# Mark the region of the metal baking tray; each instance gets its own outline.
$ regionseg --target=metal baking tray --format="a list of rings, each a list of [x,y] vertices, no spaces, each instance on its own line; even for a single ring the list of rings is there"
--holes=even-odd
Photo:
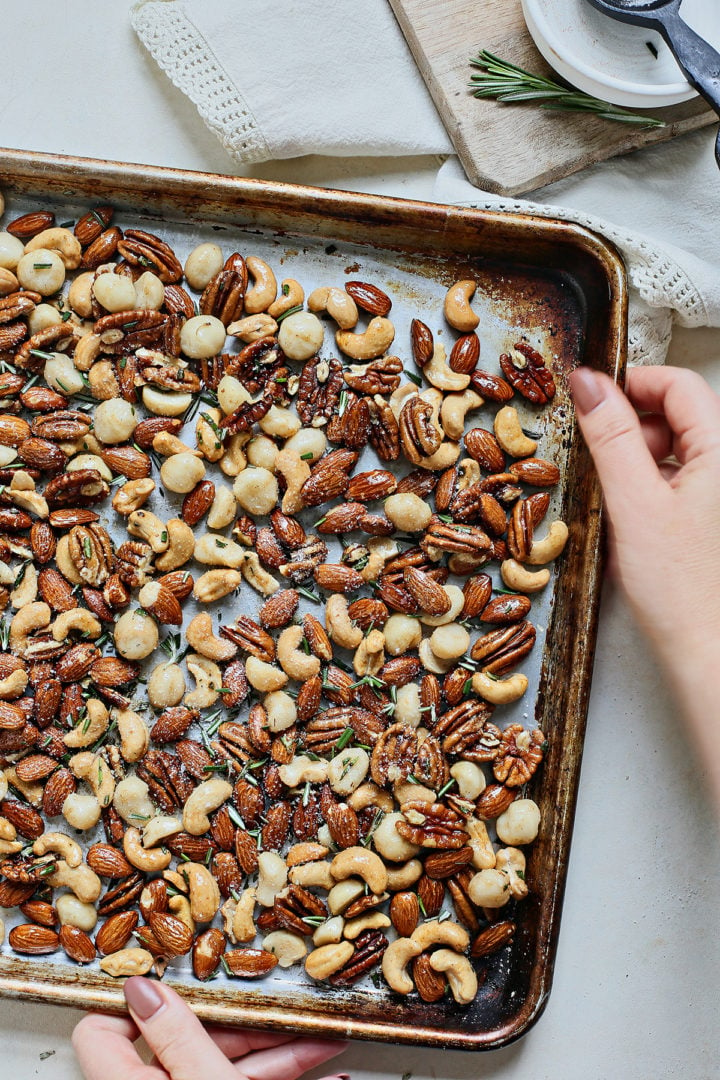
[[[527,697],[502,714],[501,723],[517,720],[544,730],[550,746],[529,792],[541,807],[543,825],[537,841],[527,850],[530,895],[514,912],[518,927],[512,946],[480,963],[480,990],[472,1005],[462,1009],[446,998],[434,1005],[398,996],[367,978],[350,990],[335,990],[280,968],[259,984],[222,977],[204,985],[194,980],[187,964],[169,968],[166,978],[205,1021],[311,1034],[461,1049],[496,1049],[523,1034],[541,1014],[550,992],[570,845],[595,644],[600,584],[601,499],[589,456],[574,423],[566,375],[583,362],[622,379],[626,355],[627,290],[623,262],[609,243],[578,225],[521,215],[484,212],[389,198],[143,166],[0,150],[0,186],[12,215],[47,205],[60,221],[73,219],[97,203],[110,202],[116,207],[115,225],[153,230],[171,243],[182,261],[200,239],[214,239],[227,251],[262,254],[284,276],[297,276],[306,289],[354,278],[376,283],[391,295],[397,333],[393,351],[408,360],[410,319],[421,318],[443,339],[442,298],[451,281],[472,276],[480,285],[472,306],[480,313],[481,367],[496,371],[498,354],[523,335],[551,361],[559,390],[551,406],[539,411],[514,399],[526,424],[542,434],[538,453],[559,463],[562,476],[550,511],[568,521],[571,537],[543,599],[534,602],[531,617],[539,630]],[[5,944],[0,951],[0,996],[119,1012],[126,1011],[120,983],[107,976],[78,966],[58,954],[37,959],[16,957]],[[470,417],[472,426],[484,423],[481,410]]]

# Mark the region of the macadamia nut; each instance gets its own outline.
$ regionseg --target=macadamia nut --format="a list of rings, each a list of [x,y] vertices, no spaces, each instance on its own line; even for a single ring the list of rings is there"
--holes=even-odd
[[[297,361],[305,361],[316,355],[323,344],[324,336],[323,325],[316,315],[306,311],[302,311],[288,316],[282,321],[278,334],[278,342],[282,350],[289,359]]]
[[[220,353],[224,345],[226,336],[225,328],[222,321],[211,315],[201,315],[192,317],[185,322],[181,330],[180,340],[182,352],[187,356],[193,359],[207,359]]]

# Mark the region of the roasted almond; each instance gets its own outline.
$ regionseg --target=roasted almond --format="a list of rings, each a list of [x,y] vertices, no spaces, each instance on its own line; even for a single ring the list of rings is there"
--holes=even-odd
[[[293,588],[280,591],[269,597],[262,606],[259,613],[260,623],[267,629],[275,629],[286,626],[290,622],[298,607],[299,601],[299,595]]]
[[[472,618],[478,616],[488,604],[492,596],[493,584],[489,574],[481,573],[468,578],[463,587],[464,601],[462,612],[463,618]]]
[[[503,378],[476,368],[471,374],[470,387],[487,400],[499,403],[507,403],[514,395],[513,387]]]
[[[44,787],[43,793],[42,806],[43,811],[47,817],[53,817],[60,814],[64,803],[67,796],[75,792],[77,788],[77,781],[68,768],[60,768],[49,777]]]
[[[434,351],[434,338],[432,332],[428,326],[420,320],[412,319],[410,330],[411,346],[413,358],[418,367],[423,368],[432,358]]]
[[[15,952],[31,955],[38,955],[50,953],[56,951],[59,945],[59,935],[55,930],[35,923],[27,923],[13,927],[10,931],[8,937],[8,943]]]
[[[225,952],[222,958],[223,965],[228,974],[242,978],[255,978],[267,975],[278,963],[278,959],[274,954],[262,949],[237,949]]]
[[[431,966],[429,953],[423,953],[414,959],[412,969],[413,980],[419,995],[424,1002],[431,1003],[439,1001],[444,995],[447,985],[445,976],[437,971]]]
[[[472,847],[466,846],[458,849],[432,853],[426,858],[424,866],[426,874],[431,878],[438,880],[446,879],[454,875],[462,868],[470,864],[473,857]]]
[[[0,445],[9,446],[17,448],[30,437],[31,433],[30,425],[25,420],[20,417],[9,415],[0,416]]]
[[[98,686],[109,688],[115,688],[123,686],[138,678],[139,670],[137,665],[116,656],[103,656],[94,661],[89,670],[90,679]]]
[[[404,891],[395,894],[391,900],[389,912],[392,923],[400,937],[410,937],[418,925],[420,918],[420,909],[417,895],[409,891]]]
[[[188,571],[184,570],[177,570],[168,573],[157,579],[157,583],[163,588],[168,590],[181,602],[188,598],[193,591],[194,581],[192,574]]]
[[[85,250],[80,265],[80,270],[94,270],[103,264],[109,262],[116,253],[119,242],[122,238],[122,231],[116,227],[110,227],[99,234]]]
[[[520,594],[498,595],[488,603],[479,615],[481,621],[499,625],[505,625],[521,621],[526,618],[531,608],[531,601],[527,596]]]
[[[405,568],[403,575],[404,584],[415,600],[421,611],[433,616],[440,616],[445,614],[450,610],[451,600],[444,588],[439,584],[427,573],[415,567],[410,566]]]
[[[83,247],[88,246],[107,228],[112,218],[114,211],[110,205],[102,205],[88,212],[79,219],[73,230],[75,235]]]
[[[181,512],[182,519],[191,527],[196,526],[209,510],[215,497],[215,484],[210,480],[201,480],[194,489],[186,494],[183,500]]]
[[[464,374],[471,374],[475,369],[479,360],[480,352],[480,341],[476,333],[472,332],[461,336],[456,340],[450,353],[448,363],[451,369],[457,373]]]
[[[392,302],[385,292],[372,284],[358,281],[350,281],[345,284],[345,290],[353,299],[358,307],[372,315],[386,317],[392,308]]]
[[[12,235],[24,241],[29,240],[39,233],[54,226],[55,222],[55,215],[49,211],[35,211],[23,215],[13,220],[5,226],[6,231]]]
[[[75,508],[63,508],[51,510],[48,521],[52,527],[60,529],[70,529],[78,525],[84,525],[98,522],[99,516],[96,512],[84,507],[79,507]]]
[[[49,440],[32,436],[22,441],[17,448],[18,457],[26,464],[47,472],[57,472],[65,468],[67,457],[61,448],[53,442]]]
[[[365,502],[384,498],[394,493],[397,487],[397,480],[393,474],[385,470],[375,469],[357,474],[350,479],[345,498],[352,501]]]
[[[58,570],[51,567],[46,567],[39,572],[38,579],[38,589],[43,600],[56,612],[65,612],[78,607],[78,602],[71,585]]]
[[[45,901],[37,900],[28,900],[20,905],[20,911],[27,919],[42,926],[54,928],[58,925],[58,915],[53,905]]]
[[[486,786],[476,802],[476,810],[478,815],[485,820],[491,820],[496,818],[505,811],[516,798],[517,791],[507,787],[503,784],[492,783]]]
[[[184,706],[175,706],[164,710],[151,728],[150,735],[154,742],[162,743],[175,741],[180,739],[184,736],[191,724],[199,718],[199,713]]]
[[[559,468],[553,463],[537,458],[527,458],[512,463],[508,468],[508,472],[519,481],[536,487],[548,487],[557,484],[560,478]]]
[[[133,433],[133,441],[144,451],[152,450],[154,437],[162,431],[176,436],[182,428],[182,420],[172,418],[154,416],[140,421]]]
[[[512,943],[516,928],[516,924],[508,920],[504,920],[490,925],[477,936],[471,945],[471,956],[475,958],[485,957],[499,950]]]
[[[127,877],[133,872],[133,868],[120,850],[108,844],[102,843],[95,843],[87,850],[86,862],[98,876],[113,879],[119,879]]]
[[[15,828],[20,835],[29,840],[35,840],[44,832],[45,826],[41,815],[32,807],[16,800],[6,799],[0,802],[0,815],[4,816]]]
[[[217,970],[226,947],[226,941],[222,932],[217,928],[212,927],[197,936],[192,948],[192,962],[194,975],[202,981],[209,979]]]
[[[55,554],[56,546],[55,534],[47,521],[35,521],[30,528],[30,541],[35,562],[39,564],[44,564],[50,561]]]
[[[100,455],[104,463],[115,473],[119,473],[130,479],[138,479],[150,476],[151,472],[151,461],[148,455],[132,446],[111,446],[102,448]]]
[[[44,779],[50,775],[58,766],[58,762],[51,757],[40,754],[31,754],[17,763],[15,770],[18,778],[24,782],[30,783]]]
[[[333,592],[350,593],[360,588],[365,584],[362,575],[351,567],[338,563],[323,563],[315,568],[313,575],[316,583],[320,588]]]
[[[193,941],[193,934],[189,927],[178,917],[167,912],[153,912],[149,917],[149,927],[162,948],[163,954],[170,958],[183,955],[190,951]]]
[[[505,455],[493,433],[485,429],[477,427],[468,431],[464,437],[465,447],[472,458],[477,461],[484,470],[493,474],[503,472],[505,464]]]
[[[371,626],[381,628],[389,618],[389,611],[386,605],[380,600],[369,598],[361,598],[348,605],[348,612],[350,619],[358,625],[363,631],[367,631]]]
[[[74,925],[65,924],[60,927],[59,934],[59,943],[70,958],[81,964],[90,963],[96,958],[96,948],[88,934]]]

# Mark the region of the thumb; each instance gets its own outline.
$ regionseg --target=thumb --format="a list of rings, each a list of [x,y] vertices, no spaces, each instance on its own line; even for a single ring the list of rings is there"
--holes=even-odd
[[[133,1018],[152,1051],[173,1080],[195,1080],[201,1076],[210,1076],[215,1080],[237,1080],[237,1073],[219,1048],[214,1043],[194,1014],[178,995],[168,987],[148,979],[136,976],[125,981],[124,993]]]
[[[609,515],[616,526],[633,527],[635,522],[646,521],[648,504],[658,498],[658,491],[665,488],[656,464],[646,444],[637,413],[619,387],[605,374],[586,367],[580,367],[570,374],[570,384],[578,421],[598,473]]]

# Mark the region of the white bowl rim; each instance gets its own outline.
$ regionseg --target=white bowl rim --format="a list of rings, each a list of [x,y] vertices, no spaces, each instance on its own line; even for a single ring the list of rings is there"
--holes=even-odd
[[[591,67],[575,55],[563,49],[561,38],[554,34],[553,20],[548,20],[543,0],[521,0],[526,14],[530,12],[537,29],[544,40],[545,45],[571,70],[576,71],[595,83],[629,94],[635,94],[645,97],[663,97],[684,95],[677,101],[688,100],[698,93],[685,79],[670,83],[640,83],[629,80],[624,80],[608,74],[600,69]]]

